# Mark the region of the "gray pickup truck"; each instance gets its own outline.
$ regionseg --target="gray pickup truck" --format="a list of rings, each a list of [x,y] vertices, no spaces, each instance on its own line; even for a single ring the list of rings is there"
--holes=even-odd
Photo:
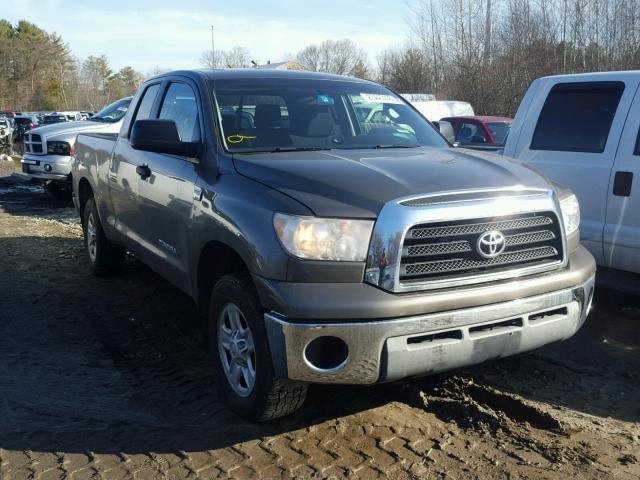
[[[309,383],[373,384],[434,373],[524,352],[572,336],[585,322],[593,294],[595,259],[579,244],[579,211],[576,196],[521,163],[490,154],[453,149],[437,130],[404,100],[378,83],[319,73],[248,70],[175,71],[147,80],[135,96],[118,135],[78,134],[72,170],[74,202],[81,216],[90,266],[96,276],[117,273],[128,250],[198,302],[208,336],[209,347],[232,408],[249,419],[267,420],[291,413],[303,403]]]

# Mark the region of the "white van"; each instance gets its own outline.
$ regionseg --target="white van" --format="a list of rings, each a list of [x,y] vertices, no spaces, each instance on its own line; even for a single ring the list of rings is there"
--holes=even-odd
[[[582,219],[580,223],[581,241],[591,251],[600,266],[627,272],[640,273],[640,118],[640,71],[629,71],[556,76],[541,78],[533,82],[520,105],[504,149],[505,154],[533,165],[551,179],[572,189],[578,195]]]
[[[474,116],[475,114],[472,106],[470,103],[462,101],[451,101],[447,100],[439,101],[434,100],[430,101],[409,101],[425,118],[432,122],[438,121],[442,118],[446,117],[461,116]]]

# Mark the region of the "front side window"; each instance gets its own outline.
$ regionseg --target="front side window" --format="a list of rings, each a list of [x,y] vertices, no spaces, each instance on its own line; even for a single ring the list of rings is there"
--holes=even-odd
[[[604,151],[611,126],[621,97],[624,90],[624,82],[584,82],[557,84],[551,89],[540,114],[533,136],[530,150],[549,150],[600,153]]]
[[[210,82],[215,95],[217,112],[226,148],[232,152],[264,152],[294,150],[421,147],[446,147],[447,143],[423,117],[416,112],[401,98],[382,86],[348,81],[339,81],[279,78],[262,78],[258,79],[221,79]]]
[[[138,105],[134,120],[149,119],[151,114],[151,111],[160,86],[160,84],[154,84],[148,87],[147,87]]]
[[[197,101],[193,90],[189,85],[182,83],[172,83],[169,87],[163,101],[159,116],[160,119],[167,119],[174,120],[182,142],[196,142],[200,140]]]

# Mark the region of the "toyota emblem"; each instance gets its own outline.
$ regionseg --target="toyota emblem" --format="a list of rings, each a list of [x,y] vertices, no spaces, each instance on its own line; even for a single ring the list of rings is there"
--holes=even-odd
[[[483,233],[478,239],[477,244],[477,250],[480,255],[485,258],[493,258],[501,254],[506,249],[506,240],[504,234],[496,230]]]

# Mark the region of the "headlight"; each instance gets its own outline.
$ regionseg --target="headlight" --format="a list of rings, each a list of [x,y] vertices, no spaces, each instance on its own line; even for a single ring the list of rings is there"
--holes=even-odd
[[[562,213],[566,235],[568,236],[578,230],[580,222],[580,212],[578,200],[574,193],[560,200],[560,205]]]
[[[70,144],[66,142],[60,141],[47,141],[47,153],[50,154],[70,156]]]
[[[274,225],[277,235],[285,249],[292,255],[303,259],[337,261],[364,261],[367,255],[368,247],[374,222],[369,220],[357,220],[304,217],[276,213],[274,217]]]

